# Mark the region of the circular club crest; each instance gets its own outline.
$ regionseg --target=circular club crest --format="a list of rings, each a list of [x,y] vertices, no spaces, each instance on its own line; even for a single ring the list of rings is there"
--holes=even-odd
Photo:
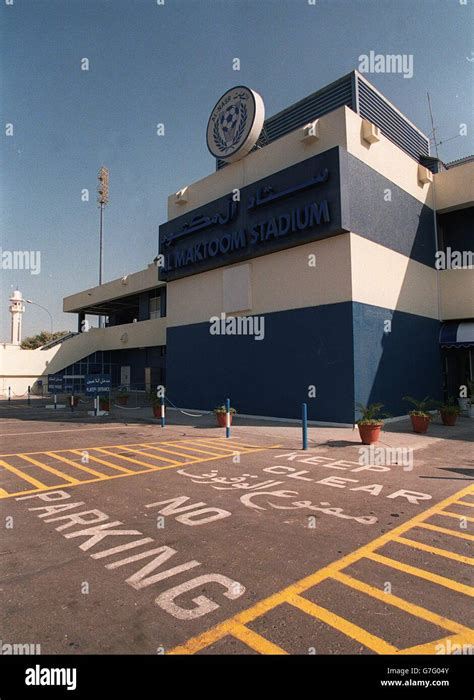
[[[210,153],[216,158],[230,162],[238,160],[248,154],[257,141],[263,126],[265,113],[263,101],[260,95],[254,91],[244,86],[238,86],[229,90],[219,99],[210,116],[207,128],[207,143]]]

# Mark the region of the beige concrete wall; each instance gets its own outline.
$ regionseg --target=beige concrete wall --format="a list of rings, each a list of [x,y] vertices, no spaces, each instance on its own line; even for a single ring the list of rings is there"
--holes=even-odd
[[[92,329],[87,332],[79,334],[48,350],[20,350],[12,352],[0,347],[0,391],[6,392],[8,386],[12,385],[14,393],[23,393],[28,385],[45,375],[59,372],[66,367],[99,350],[110,350],[157,346],[166,344],[166,319],[159,318],[130,324],[124,324],[108,328]]]
[[[467,319],[474,317],[474,269],[449,269],[440,271],[441,305],[441,316],[442,320]]]
[[[446,211],[462,207],[473,206],[474,202],[474,162],[468,162],[449,169],[434,176],[437,212]]]
[[[102,285],[87,289],[64,298],[63,301],[63,312],[78,312],[81,308],[101,302],[134,294],[163,285],[165,283],[158,281],[158,269],[155,264],[150,264],[146,269],[136,272],[106,283]]]
[[[367,304],[438,319],[437,271],[407,257],[353,233],[350,234],[351,254],[352,297],[354,301]]]
[[[432,184],[421,185],[418,181],[418,163],[386,137],[380,133],[380,140],[372,144],[365,142],[362,137],[362,118],[350,109],[345,107],[345,118],[347,151],[406,192],[428,206],[432,207]]]
[[[175,200],[174,193],[168,197],[168,218],[172,219],[229,193],[234,189],[239,189],[280,170],[339,145],[353,155],[420,201],[432,207],[431,184],[421,185],[418,181],[418,163],[388,139],[381,134],[379,141],[370,145],[362,139],[362,118],[347,107],[342,107],[319,118],[319,139],[308,144],[301,141],[302,129],[298,129],[240,160],[194,183],[189,183],[187,192],[188,202],[179,204]]]
[[[250,277],[251,283],[250,298],[253,307],[246,312],[255,314],[342,302],[351,299],[350,239],[347,233],[253,259],[241,265],[250,265],[251,273]],[[208,321],[210,317],[224,312],[223,270],[229,267],[209,271],[168,283],[168,327]],[[316,255],[316,267],[309,266],[309,255]]]
[[[183,183],[183,187],[188,184],[188,203],[180,204],[175,202],[174,193],[168,197],[168,219],[172,219],[229,193],[234,189],[240,189],[280,170],[339,145],[345,147],[345,108],[343,107],[320,118],[320,139],[307,143],[301,142],[302,130],[299,129],[250,154],[237,162],[231,163],[224,168],[194,183]]]

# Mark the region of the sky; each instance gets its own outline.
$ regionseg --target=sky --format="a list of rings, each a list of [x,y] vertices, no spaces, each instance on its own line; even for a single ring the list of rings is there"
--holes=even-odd
[[[262,95],[268,117],[360,66],[359,56],[370,53],[413,55],[413,77],[406,78],[401,74],[368,73],[364,76],[426,134],[432,133],[426,93],[430,93],[440,157],[447,162],[473,153],[473,98],[474,44],[472,38],[473,0],[163,0],[105,0],[4,0],[0,9],[0,64],[1,116],[5,131],[0,143],[0,246],[3,251],[40,251],[41,271],[0,269],[0,341],[9,341],[8,296],[18,286],[25,296],[50,310],[55,330],[76,329],[76,316],[62,313],[62,297],[98,284],[98,210],[96,201],[97,175],[101,164],[110,170],[110,201],[104,214],[105,281],[142,269],[157,255],[158,226],[166,220],[167,195],[213,172],[216,166],[206,147],[205,134],[209,114],[220,96],[233,85],[246,85]],[[23,322],[23,336],[49,329],[49,316],[40,308],[28,304]],[[233,58],[240,58],[240,71],[233,70]],[[157,136],[157,124],[164,124],[164,135]],[[467,135],[459,135],[462,123],[467,125]],[[80,70],[87,58],[89,70]]]

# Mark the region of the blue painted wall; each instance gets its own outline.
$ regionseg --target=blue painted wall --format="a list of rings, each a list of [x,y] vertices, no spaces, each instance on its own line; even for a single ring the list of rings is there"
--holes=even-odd
[[[401,400],[404,395],[442,397],[441,361],[438,341],[439,323],[432,319],[356,303],[348,302],[337,304],[265,314],[265,340],[257,341],[249,336],[214,336],[209,333],[209,323],[203,323],[169,328],[167,352],[167,390],[170,398],[176,405],[210,410],[228,396],[240,413],[292,418],[299,418],[301,403],[307,401],[309,418],[322,421],[352,423],[357,417],[354,410],[355,403],[384,402],[386,411],[394,415],[405,414],[409,407]],[[384,322],[387,318],[392,320],[392,332],[384,335]],[[307,398],[309,385],[316,385],[316,399]]]
[[[307,401],[309,419],[339,422],[352,422],[353,386],[352,304],[349,302],[338,304],[265,314],[265,339],[255,340],[249,336],[212,336],[209,331],[209,323],[167,328],[167,388],[170,399],[178,406],[211,409],[229,397],[239,412],[248,414],[298,418],[301,414],[301,403]],[[308,399],[309,385],[316,385],[317,398]]]
[[[353,304],[354,340],[354,364],[355,400],[364,404],[383,402],[385,411],[395,416],[407,413],[411,408],[407,403],[402,401],[403,396],[410,395],[420,399],[428,395],[436,399],[442,400],[442,367],[439,340],[440,323],[436,320],[411,314],[358,303]],[[391,320],[391,333],[384,333],[384,320]]]

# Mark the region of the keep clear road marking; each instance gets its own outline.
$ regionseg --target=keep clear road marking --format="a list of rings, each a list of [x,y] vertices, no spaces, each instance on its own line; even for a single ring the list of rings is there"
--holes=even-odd
[[[60,482],[53,485],[48,485],[31,476],[28,472],[9,464],[5,459],[0,459],[0,477],[2,467],[36,488],[9,493],[5,488],[0,487],[0,499],[27,495],[43,491],[105,481],[122,477],[132,476],[194,464],[229,458],[237,454],[247,454],[281,447],[281,445],[258,446],[244,444],[241,448],[227,447],[227,453],[223,452],[220,440],[214,452],[206,452],[206,457],[187,452],[187,440],[119,445],[96,446],[87,448],[72,448],[55,451],[41,451],[25,453],[15,453],[0,455],[1,458],[17,457],[59,477]],[[60,471],[40,460],[41,455],[50,459],[56,459],[82,472],[89,472],[94,478],[81,480]],[[102,473],[66,456],[74,457],[87,455],[87,461],[102,465],[119,473]],[[163,465],[154,464],[111,451],[112,449],[145,455],[154,460],[167,462]],[[110,459],[129,462],[144,468],[135,471],[122,466]],[[160,451],[182,457],[182,460],[172,460],[159,454]],[[136,447],[156,450],[156,454],[146,453]],[[168,446],[182,448],[182,453],[169,450]],[[109,459],[104,459],[106,455]]]
[[[474,589],[458,582],[406,564],[376,553],[377,549],[391,542],[402,542],[407,545],[417,547],[421,543],[399,536],[421,525],[430,517],[444,511],[447,506],[466,504],[462,497],[474,494],[474,486],[469,486],[447,498],[362,547],[253,605],[205,632],[192,638],[171,650],[169,654],[195,654],[226,637],[235,637],[262,654],[289,653],[257,634],[245,626],[283,603],[293,605],[308,615],[320,620],[379,654],[404,653],[422,654],[435,652],[436,644],[451,642],[474,643],[474,630],[414,603],[382,591],[353,577],[343,573],[344,569],[358,561],[368,559],[400,570],[408,574],[457,591],[469,597],[474,597]],[[300,595],[323,581],[331,579],[419,618],[430,622],[455,634],[429,643],[404,649],[400,649],[329,610]],[[474,564],[474,560],[467,557],[453,556],[450,551],[426,546],[431,553],[437,556],[450,557],[464,563]],[[448,529],[448,534],[454,533]],[[244,630],[249,632],[248,637]],[[415,593],[417,588],[415,580]]]

